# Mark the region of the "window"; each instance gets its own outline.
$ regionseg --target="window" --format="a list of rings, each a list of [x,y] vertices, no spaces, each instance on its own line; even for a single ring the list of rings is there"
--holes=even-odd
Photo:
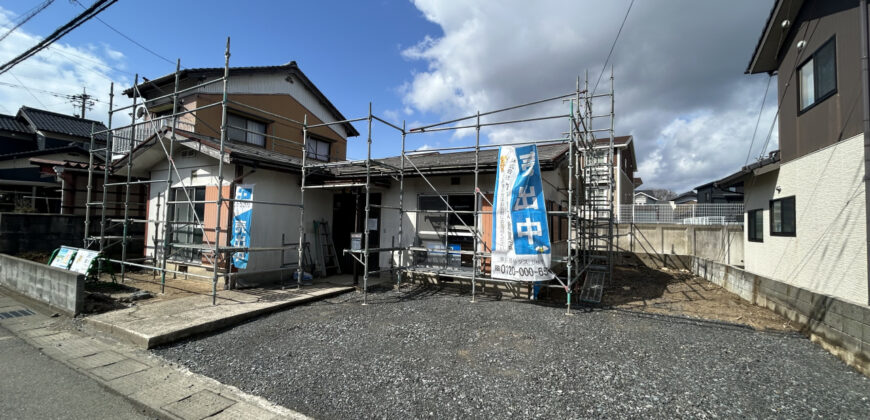
[[[306,142],[308,153],[306,157],[322,161],[329,161],[330,149],[331,143],[327,141],[319,139],[313,138],[309,136]]]
[[[187,195],[183,188],[172,188],[171,200],[177,204],[171,204],[172,221],[170,238],[173,244],[200,245],[204,242],[201,226],[197,222],[197,218],[200,222],[204,221],[205,197],[205,187],[186,187]],[[189,261],[199,261],[201,257],[200,250],[191,248],[178,248],[172,247],[169,256],[172,260]],[[188,196],[194,204],[187,203]]]
[[[748,227],[748,240],[752,242],[763,242],[763,209],[756,209],[748,212],[747,229]]]
[[[227,114],[227,134],[229,139],[235,141],[265,147],[265,143],[266,123],[249,119],[235,114]]]
[[[775,236],[796,236],[795,200],[795,196],[779,199],[770,201],[770,235]]]
[[[473,261],[473,256],[469,254],[449,253],[444,250],[461,251],[473,251],[473,237],[474,215],[469,213],[455,214],[448,211],[444,199],[454,211],[460,212],[473,211],[475,204],[475,198],[473,194],[444,194],[443,199],[436,195],[419,195],[418,200],[418,209],[422,211],[417,214],[417,223],[418,235],[421,245],[429,249],[427,253],[417,253],[417,264],[433,267],[442,267],[457,268],[464,267],[471,268]]]
[[[836,56],[835,37],[823,44],[808,60],[798,68],[799,96],[799,111],[804,111],[834,94],[837,88],[836,75]]]

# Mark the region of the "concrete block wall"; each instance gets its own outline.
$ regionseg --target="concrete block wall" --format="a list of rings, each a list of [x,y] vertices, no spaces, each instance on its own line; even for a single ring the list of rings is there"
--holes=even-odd
[[[74,272],[19,258],[4,254],[0,254],[0,286],[31,299],[46,305],[53,310],[57,310],[72,316],[81,313],[84,303],[84,288],[85,276]]]
[[[617,231],[616,245],[619,250],[635,253],[655,255],[692,255],[732,265],[743,265],[743,226],[739,225],[709,226],[662,224],[617,224]]]
[[[754,274],[732,266],[697,257],[692,257],[692,269],[695,274],[721,286],[751,303],[768,308],[799,325],[811,339],[866,375],[870,375],[870,306],[860,305]]]

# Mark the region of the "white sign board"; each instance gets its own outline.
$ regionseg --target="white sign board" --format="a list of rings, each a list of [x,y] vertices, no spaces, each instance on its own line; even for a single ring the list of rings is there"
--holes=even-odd
[[[79,249],[76,254],[71,266],[70,265],[69,270],[82,274],[87,274],[89,268],[92,262],[96,259],[99,254],[99,251],[89,250],[83,249]]]

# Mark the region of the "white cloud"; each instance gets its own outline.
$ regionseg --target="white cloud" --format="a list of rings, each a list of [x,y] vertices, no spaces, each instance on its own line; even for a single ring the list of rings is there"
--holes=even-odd
[[[40,91],[55,92],[64,95],[80,94],[84,88],[99,101],[86,115],[89,118],[103,121],[107,120],[109,88],[111,82],[115,82],[116,100],[120,99],[119,90],[132,83],[126,78],[119,76],[112,66],[107,63],[106,57],[116,61],[115,66],[122,65],[123,55],[106,44],[101,48],[91,45],[77,46],[56,42],[46,49],[15,66],[12,70],[17,79],[8,72],[0,77],[0,81],[16,85],[24,85],[31,89],[30,92],[20,87],[0,86],[0,112],[14,114],[22,106],[30,106],[67,114],[79,113],[67,99]],[[0,62],[6,62],[23,52],[40,41],[41,37],[31,33],[24,27],[18,29],[0,43]],[[11,27],[11,20],[16,17],[12,12],[0,7],[0,26]]]
[[[742,74],[773,1],[701,2],[683,0],[664,2],[636,2],[610,62],[615,66],[617,135],[634,134],[642,175],[647,187],[665,187],[683,190],[736,170],[744,163],[766,78]],[[412,0],[427,19],[441,26],[443,36],[427,36],[402,53],[407,59],[424,62],[427,68],[414,74],[400,89],[405,105],[417,111],[434,113],[447,119],[526,102],[573,91],[577,77],[588,71],[594,85],[630,1],[562,1],[486,0],[468,3],[439,0]],[[563,119],[548,123],[519,126],[497,126],[484,131],[489,141],[500,142],[557,137],[566,128]],[[567,105],[557,102],[486,119],[486,121],[568,113]],[[765,137],[774,114],[767,112],[762,120],[756,147]],[[598,89],[609,89],[609,68]],[[775,105],[775,88],[767,103]]]

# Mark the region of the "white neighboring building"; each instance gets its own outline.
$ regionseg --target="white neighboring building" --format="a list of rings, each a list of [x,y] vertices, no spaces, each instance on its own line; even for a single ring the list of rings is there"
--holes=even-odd
[[[862,33],[858,2],[778,0],[775,4],[746,72],[777,74],[779,106],[778,122],[780,152],[745,168],[723,181],[743,184],[745,195],[745,266],[748,271],[786,283],[861,305],[868,305],[868,267],[864,137],[866,133],[867,98],[861,95],[868,87],[868,75],[862,71]]]
[[[639,190],[634,193],[634,205],[640,205],[657,204],[658,200],[650,194],[641,190]]]

